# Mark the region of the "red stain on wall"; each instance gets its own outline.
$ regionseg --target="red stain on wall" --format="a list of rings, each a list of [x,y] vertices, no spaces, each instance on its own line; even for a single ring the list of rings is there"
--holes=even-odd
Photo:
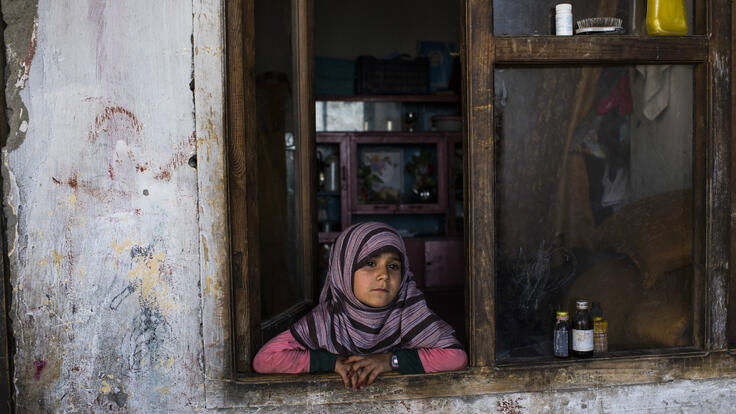
[[[162,169],[159,174],[158,174],[153,178],[160,180],[170,181],[171,177],[171,174],[169,170],[167,169]]]
[[[189,154],[193,148],[196,148],[196,136],[194,133],[189,136],[185,142],[177,146],[177,151],[168,162],[161,167],[159,173],[154,176],[154,178],[159,180],[170,181],[173,170],[187,163],[189,158]]]
[[[111,133],[123,139],[126,143],[130,142],[131,135],[139,135],[142,129],[142,125],[134,114],[121,106],[106,106],[102,112],[96,116],[94,124],[88,135],[90,142],[96,142],[99,137],[100,132],[106,132]]]
[[[41,374],[43,371],[46,365],[46,361],[44,360],[38,360],[34,362],[35,369],[34,378],[36,381],[40,380]]]
[[[32,62],[36,52],[37,48],[37,43],[36,32],[37,28],[34,24],[34,30],[26,57],[23,64],[24,66],[24,72],[25,76],[28,76],[30,72]]]
[[[76,190],[78,187],[78,182],[76,174],[75,174],[69,178],[67,182],[67,183],[71,188]]]
[[[114,170],[113,166],[111,162],[109,162],[108,165],[108,174],[111,180],[114,180],[115,177]]]
[[[518,399],[514,400],[510,399],[506,400],[497,401],[497,412],[505,414],[523,414],[524,407],[519,404]]]

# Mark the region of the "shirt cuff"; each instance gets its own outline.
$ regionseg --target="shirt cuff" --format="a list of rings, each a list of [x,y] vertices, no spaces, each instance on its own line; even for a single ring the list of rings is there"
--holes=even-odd
[[[417,349],[399,349],[394,352],[398,358],[399,366],[399,372],[402,374],[424,374],[425,372],[424,368],[422,364]]]
[[[310,373],[327,372],[334,372],[337,356],[324,350],[309,350],[310,360]]]

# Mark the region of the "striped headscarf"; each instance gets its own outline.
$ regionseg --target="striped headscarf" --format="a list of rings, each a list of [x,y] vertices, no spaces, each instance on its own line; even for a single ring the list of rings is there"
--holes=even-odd
[[[424,348],[461,348],[454,334],[454,330],[427,307],[423,294],[418,289],[410,271],[404,243],[400,235],[388,225],[376,222],[367,222],[353,225],[342,232],[335,241],[330,254],[328,273],[320,297],[319,303],[313,310],[291,326],[290,330],[295,339],[308,349],[317,350],[322,349],[341,356],[374,354],[389,351],[395,348],[419,349]],[[402,279],[396,298],[385,307],[375,308],[364,304],[355,297],[353,290],[353,274],[360,262],[378,253],[391,250],[400,253],[402,265]]]

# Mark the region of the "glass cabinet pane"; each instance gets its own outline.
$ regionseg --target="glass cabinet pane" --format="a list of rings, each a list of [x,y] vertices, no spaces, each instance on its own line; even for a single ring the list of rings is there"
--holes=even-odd
[[[663,22],[664,28],[680,28],[687,24],[687,34],[694,34],[693,0],[684,0],[684,8],[678,8],[680,4],[679,0],[627,0],[623,1],[601,0],[557,0],[553,1],[523,0],[493,0],[494,35],[498,36],[555,35],[555,5],[569,2],[572,6],[572,16],[573,32],[580,28],[585,28],[591,34],[596,34],[595,29],[602,30],[606,27],[615,27],[619,22],[608,18],[620,19],[621,34],[648,35],[646,24],[647,3],[669,3],[660,5],[659,10],[667,11],[674,5],[672,13],[659,17],[652,14],[650,18]],[[680,20],[671,18],[676,15]]]
[[[693,207],[702,184],[694,185],[693,165],[700,154],[694,154],[694,82],[692,66],[641,66],[600,67],[508,68],[495,70],[495,83],[504,93],[497,92],[496,108],[501,111],[504,124],[496,138],[496,213],[497,359],[552,355],[552,332],[556,311],[568,311],[572,321],[576,299],[586,299],[599,305],[593,309],[608,321],[608,342],[611,350],[665,348],[693,345],[693,263]]]
[[[357,200],[359,204],[434,204],[438,202],[439,193],[438,168],[438,157],[437,144],[357,144]]]
[[[317,188],[317,215],[319,231],[327,233],[334,232],[340,232],[342,228],[341,167],[340,152],[340,148],[339,144],[317,144],[318,179]]]

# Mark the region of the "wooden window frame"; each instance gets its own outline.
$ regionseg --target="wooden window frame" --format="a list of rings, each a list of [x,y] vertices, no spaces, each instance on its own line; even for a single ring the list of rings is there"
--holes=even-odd
[[[341,380],[333,375],[239,375],[235,361],[249,364],[255,340],[249,330],[237,331],[244,326],[251,328],[258,322],[252,310],[242,317],[234,308],[257,309],[257,264],[233,255],[230,259],[231,267],[242,272],[233,275],[231,307],[223,311],[235,313],[225,320],[243,319],[243,325],[233,322],[233,336],[250,351],[244,356],[226,354],[223,359],[232,362],[232,374],[221,378],[207,378],[207,406],[299,405],[315,403],[315,394],[332,403],[456,396],[493,393],[583,389],[588,387],[659,382],[677,379],[701,379],[736,376],[736,361],[729,350],[726,334],[728,281],[736,276],[736,269],[729,269],[731,253],[736,255],[736,217],[731,217],[731,201],[736,206],[736,195],[730,190],[736,182],[736,172],[729,168],[736,160],[736,154],[731,153],[732,120],[736,113],[731,104],[732,57],[736,51],[732,43],[731,21],[736,19],[735,7],[725,0],[696,0],[696,32],[706,34],[683,37],[641,37],[629,36],[560,38],[548,36],[493,37],[492,0],[461,0],[461,57],[463,65],[464,161],[466,273],[466,313],[470,367],[462,371],[419,375],[386,374],[370,392],[352,393],[343,389]],[[600,64],[678,63],[696,65],[695,80],[706,88],[696,92],[695,142],[704,150],[704,157],[695,157],[694,175],[701,174],[705,185],[703,210],[694,213],[703,226],[696,226],[694,255],[704,260],[696,275],[702,275],[702,303],[692,305],[703,310],[702,339],[698,350],[666,353],[652,352],[587,360],[549,361],[520,365],[497,365],[495,358],[494,189],[493,77],[495,65]],[[237,121],[237,111],[246,112],[244,95],[252,94],[252,84],[237,63],[244,50],[227,41],[227,102],[230,196],[232,200],[234,178],[250,182],[248,166],[254,155],[232,141],[247,131],[247,121]],[[241,16],[231,10],[251,0],[226,0],[226,38],[241,39],[247,35]],[[245,215],[245,224],[254,222],[249,210],[237,213],[229,209],[230,235],[234,247],[240,242],[253,249],[252,226],[233,226],[235,213]],[[311,121],[306,119],[299,122],[301,128]],[[307,4],[313,0],[292,0]],[[233,169],[241,176],[233,177]]]

